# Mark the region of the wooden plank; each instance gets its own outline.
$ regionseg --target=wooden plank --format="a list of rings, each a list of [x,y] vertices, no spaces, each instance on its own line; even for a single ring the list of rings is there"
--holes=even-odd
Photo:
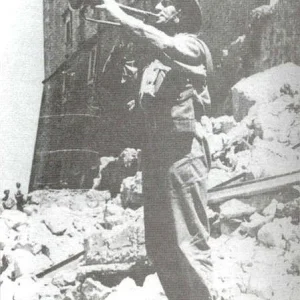
[[[242,178],[245,178],[247,174],[248,173],[244,172],[240,174],[236,176],[235,176],[232,178],[215,186],[210,189],[210,191],[212,191],[220,188],[223,187],[227,186],[229,184]]]
[[[37,274],[36,275],[37,278],[41,278],[50,273],[62,268],[68,264],[69,264],[76,260],[85,254],[85,251],[82,251],[78,253],[50,267],[42,271]]]
[[[220,188],[214,188],[208,191],[208,205],[217,204],[233,198],[243,198],[275,191],[279,190],[286,186],[300,183],[300,170],[289,173],[276,176],[268,177],[256,180],[245,182],[238,184]]]

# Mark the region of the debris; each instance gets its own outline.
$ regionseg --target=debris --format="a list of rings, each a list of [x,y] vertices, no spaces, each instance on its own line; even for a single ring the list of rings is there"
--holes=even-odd
[[[273,220],[273,216],[268,216],[266,217],[261,215],[257,213],[254,213],[250,218],[251,221],[249,222],[243,222],[240,227],[239,230],[240,232],[245,233],[252,237],[256,237],[257,234],[260,228],[264,225],[272,221]]]
[[[275,216],[277,209],[278,201],[275,199],[273,199],[269,205],[263,210],[263,214],[264,216],[268,216],[275,217]]]
[[[283,239],[283,230],[281,226],[280,225],[273,222],[274,223],[269,223],[263,226],[258,232],[257,236],[259,241],[265,245],[269,247],[278,247],[283,249],[286,247],[286,243]]]
[[[249,110],[255,103],[260,104],[268,102],[272,102],[281,95],[280,88],[284,86],[288,82],[293,90],[300,90],[300,85],[298,79],[300,76],[300,67],[292,63],[286,63],[256,74],[244,79],[240,80],[237,84],[232,87],[232,95],[233,113],[235,120],[240,121],[247,115]],[[254,85],[256,89],[253,89]]]
[[[63,235],[67,229],[71,227],[70,213],[71,213],[69,209],[65,208],[57,207],[53,206],[52,208],[47,210],[47,215],[44,215],[43,221],[52,234],[57,235]],[[58,219],[57,216],[61,216]]]
[[[32,277],[28,276],[21,276],[16,282],[14,288],[14,295],[13,299],[16,300],[38,300],[40,299],[39,294],[39,289],[38,285],[34,279]]]
[[[220,221],[220,227],[221,233],[225,235],[229,235],[233,233],[241,224],[242,221],[238,219],[229,219],[221,218]]]
[[[223,133],[227,134],[233,128],[237,125],[237,123],[234,118],[233,116],[229,116],[225,115],[217,118],[212,118],[213,132],[215,134]]]
[[[146,256],[144,234],[144,228],[143,219],[140,218],[135,221],[132,221],[120,226],[117,226],[108,232],[104,232],[96,234],[85,240],[84,246],[86,251],[85,256],[85,264],[113,264],[120,263],[137,262],[141,260],[146,260]]]
[[[256,210],[255,208],[236,199],[233,199],[228,201],[220,206],[220,218],[223,218],[228,220],[230,219],[241,218],[243,217],[252,215]]]
[[[16,229],[20,226],[26,224],[28,220],[26,214],[17,210],[4,210],[0,217],[1,219],[5,220],[9,228]]]
[[[124,179],[121,185],[121,190],[120,188],[122,205],[125,208],[129,207],[135,209],[143,205],[142,184],[142,172],[137,172],[135,176]]]
[[[76,277],[76,272],[72,271],[62,271],[53,276],[52,284],[59,288],[64,287],[70,285],[75,285]]]
[[[99,282],[92,280],[94,279],[89,278],[87,279],[86,279],[82,285],[81,290],[81,292],[83,296],[83,300],[91,300],[89,299],[98,300],[102,300],[106,299],[109,294],[111,293],[111,289],[103,285]]]

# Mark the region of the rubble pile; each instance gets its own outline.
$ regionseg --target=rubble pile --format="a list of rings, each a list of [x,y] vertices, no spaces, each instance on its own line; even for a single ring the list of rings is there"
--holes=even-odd
[[[248,179],[270,176],[291,172],[299,169],[300,133],[300,86],[298,78],[300,78],[300,67],[291,63],[287,63],[243,79],[232,88],[232,94],[233,116],[225,116],[210,119],[211,125],[207,125],[207,117],[204,123],[214,162],[209,177],[209,188],[226,181],[243,172],[248,174]]]
[[[226,299],[291,299],[297,299],[300,288],[299,266],[300,240],[300,228],[299,219],[292,218],[288,212],[291,203],[298,202],[298,207],[294,205],[293,214],[299,216],[300,198],[283,203],[273,199],[262,211],[236,199],[228,201],[220,206],[219,219],[211,225],[219,228],[219,236],[211,240],[215,270],[215,286],[219,287],[219,293]]]
[[[147,257],[145,247],[142,184],[139,151],[132,149],[125,149],[118,158],[110,157],[102,158],[98,177],[92,190],[45,190],[33,192],[20,211],[10,207],[0,210],[0,298],[6,300],[44,300],[48,299],[65,300],[118,300],[122,299],[157,300],[167,299],[153,267]],[[295,186],[268,197],[262,195],[252,199],[232,199],[208,210],[211,227],[211,244],[214,267],[214,286],[220,296],[227,300],[297,300],[300,290],[300,186]],[[210,188],[243,173],[246,179],[256,178],[290,172],[299,168],[300,107],[299,82],[295,79],[300,73],[300,68],[292,64],[285,64],[252,76],[239,82],[232,88],[233,115],[214,118],[203,117],[201,121],[210,145],[213,160],[208,182]],[[10,200],[6,192],[5,201]],[[62,263],[71,258],[70,262]]]
[[[41,204],[27,204],[27,208],[33,205],[39,213],[28,216],[20,211],[6,210],[0,215],[1,237],[1,265],[1,299],[9,300],[24,299],[50,299],[73,300],[101,299],[114,300],[124,299],[124,295],[132,299],[167,299],[156,274],[146,256],[143,217],[143,207],[136,210],[122,208],[121,204],[105,200],[105,193],[96,191],[50,191],[36,191],[32,195],[32,200]],[[215,269],[214,276],[214,285],[223,299],[276,300],[282,299],[297,300],[300,284],[300,197],[290,193],[290,198],[282,200],[281,195],[259,208],[242,199],[233,199],[226,202],[213,211],[209,210],[212,233],[210,241]],[[71,266],[67,266],[41,278],[37,276],[39,272],[75,254],[84,249],[84,255]],[[49,200],[55,203],[51,206]],[[295,191],[300,188],[295,186]]]
[[[45,190],[32,192],[30,199],[24,207],[24,212],[14,209],[6,209],[0,215],[0,285],[1,299],[62,299],[63,295],[51,282],[41,287],[43,281],[37,279],[42,272],[85,251],[85,256],[76,261],[73,267],[81,272],[82,277],[85,271],[88,275],[92,268],[79,269],[79,265],[86,266],[93,264],[103,264],[106,268],[97,272],[103,274],[117,272],[121,269],[125,271],[136,265],[137,261],[145,262],[146,258],[144,243],[143,214],[142,209],[135,211],[129,208],[124,209],[117,200],[111,202],[109,192],[72,190]],[[33,286],[27,298],[20,298],[25,291],[26,285]],[[64,282],[73,285],[73,281],[70,277],[64,278]],[[115,264],[120,262],[120,268]]]

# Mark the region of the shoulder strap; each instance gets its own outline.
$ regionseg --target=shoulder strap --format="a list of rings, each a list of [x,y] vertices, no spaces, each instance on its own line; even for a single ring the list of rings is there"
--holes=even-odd
[[[213,65],[212,56],[210,51],[208,47],[205,42],[198,38],[198,40],[202,46],[203,50],[204,54],[205,52],[206,64],[207,74],[208,76],[212,75],[213,71]]]

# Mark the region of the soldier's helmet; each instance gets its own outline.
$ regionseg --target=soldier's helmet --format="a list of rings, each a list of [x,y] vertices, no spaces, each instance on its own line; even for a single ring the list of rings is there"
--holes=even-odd
[[[202,11],[201,7],[200,2],[199,0],[184,0],[186,1],[180,0],[176,0],[177,5],[178,5],[182,12],[183,19],[183,23],[187,23],[186,24],[182,24],[186,27],[192,29],[189,31],[199,32],[201,28],[202,24]]]

